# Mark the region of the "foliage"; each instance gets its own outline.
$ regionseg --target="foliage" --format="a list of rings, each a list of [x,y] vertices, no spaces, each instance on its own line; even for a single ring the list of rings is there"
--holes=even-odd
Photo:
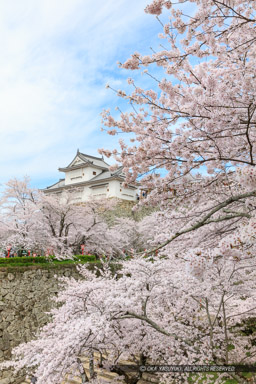
[[[0,267],[2,267],[10,265],[17,265],[21,266],[22,265],[45,264],[49,264],[53,263],[57,264],[62,263],[71,263],[84,262],[82,263],[89,262],[94,262],[95,260],[95,256],[93,255],[76,255],[71,259],[67,259],[61,260],[57,259],[54,257],[30,257],[28,256],[22,257],[0,258]]]
[[[100,273],[99,271],[103,269],[103,265],[101,261],[97,260],[93,261],[89,261],[83,262],[84,261],[76,262],[68,259],[58,262],[37,264],[33,263],[29,264],[30,263],[22,264],[20,263],[4,265],[0,265],[0,270],[9,273],[24,273],[24,271],[31,270],[41,269],[48,270],[63,270],[63,266],[66,269],[77,269],[78,264],[84,264],[89,271],[97,272],[96,273],[98,277]],[[121,277],[121,265],[115,262],[111,262],[109,265],[112,274],[116,274]]]
[[[23,264],[40,263],[40,264],[50,262],[44,257],[30,257],[26,256],[24,257],[18,257],[4,258],[0,258],[0,265],[16,264],[17,263]]]
[[[74,257],[75,261],[76,259],[80,261],[86,262],[87,261],[95,261],[95,256],[93,255],[75,255]]]

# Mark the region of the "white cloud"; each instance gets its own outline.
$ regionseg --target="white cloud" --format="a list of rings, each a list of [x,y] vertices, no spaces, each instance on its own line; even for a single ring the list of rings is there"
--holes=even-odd
[[[128,57],[140,45],[150,45],[150,38],[155,35],[156,23],[153,17],[143,13],[148,0],[124,0],[41,0],[1,0],[0,5],[0,177],[0,183],[14,176],[21,177],[25,174],[31,175],[32,179],[39,181],[58,176],[57,167],[63,166],[70,161],[77,147],[96,155],[98,147],[106,146],[111,139],[100,133],[100,113],[103,108],[114,104],[114,95],[105,89],[105,85],[108,81],[122,89],[123,72],[118,70],[116,62]]]

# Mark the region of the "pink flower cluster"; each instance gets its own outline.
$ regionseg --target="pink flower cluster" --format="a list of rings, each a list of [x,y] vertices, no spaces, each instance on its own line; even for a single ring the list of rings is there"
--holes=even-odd
[[[238,182],[244,187],[251,189],[256,189],[256,167],[254,166],[248,166],[250,165],[239,168],[238,168],[236,172]]]

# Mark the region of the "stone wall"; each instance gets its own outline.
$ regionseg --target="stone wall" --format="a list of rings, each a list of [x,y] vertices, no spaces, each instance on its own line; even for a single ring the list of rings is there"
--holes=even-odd
[[[57,277],[68,276],[79,278],[75,265],[69,265],[56,268],[52,268],[48,269],[39,267],[13,268],[10,269],[0,268],[0,362],[10,358],[12,348],[23,342],[31,340],[35,331],[47,322],[48,318],[45,312],[50,310],[53,305],[51,298],[55,296],[60,289],[60,284]],[[14,375],[10,370],[0,371],[0,384],[18,384],[22,382],[24,377],[14,377]]]

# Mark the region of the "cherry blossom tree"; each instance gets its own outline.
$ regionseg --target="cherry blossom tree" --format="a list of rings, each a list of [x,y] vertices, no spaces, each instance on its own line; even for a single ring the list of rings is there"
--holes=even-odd
[[[110,240],[108,236],[108,226],[103,217],[104,211],[112,208],[117,203],[112,200],[96,201],[90,200],[86,204],[80,205],[74,204],[74,193],[70,192],[66,192],[60,195],[62,196],[41,194],[39,202],[44,224],[48,231],[48,247],[53,249],[56,253],[64,255],[73,254],[79,254],[81,251],[81,245],[84,244],[86,252],[90,253],[105,254],[113,251],[109,244]]]
[[[161,36],[164,41],[165,49],[147,56],[136,53],[121,66],[133,70],[143,70],[152,79],[153,90],[144,90],[131,79],[127,80],[133,88],[132,94],[122,91],[117,91],[119,96],[129,101],[133,108],[131,113],[121,113],[119,120],[110,115],[109,111],[103,112],[103,119],[111,135],[124,132],[133,134],[131,140],[132,146],[120,139],[121,151],[100,150],[108,156],[113,155],[124,167],[127,182],[134,182],[139,175],[145,175],[139,180],[148,191],[147,198],[140,203],[159,204],[166,210],[176,210],[176,216],[179,220],[174,231],[169,233],[169,241],[185,232],[216,222],[219,235],[225,226],[227,232],[253,210],[253,202],[249,211],[244,204],[244,200],[253,200],[255,196],[254,189],[245,191],[239,187],[239,181],[235,180],[233,171],[238,168],[243,174],[253,172],[255,164],[255,117],[255,2],[238,0],[231,1],[219,0],[183,1],[173,5],[171,1],[155,0],[146,8],[146,12],[159,16],[164,8],[171,9],[170,21],[163,26],[164,32]],[[167,174],[161,178],[158,171],[164,168]],[[159,79],[161,68],[164,77]],[[158,68],[154,76],[155,64]]]
[[[14,249],[31,249],[35,248],[42,249],[46,235],[46,231],[42,223],[40,210],[38,206],[39,197],[38,190],[29,187],[29,178],[25,176],[23,180],[12,179],[6,183],[5,188],[1,196],[0,205],[0,217],[1,235],[0,240],[2,248],[11,247]]]
[[[68,256],[81,253],[81,244],[84,244],[86,253],[107,254],[110,256],[119,256],[123,254],[122,249],[118,243],[112,245],[113,239],[117,237],[114,228],[110,229],[104,218],[104,212],[113,208],[117,202],[113,200],[95,201],[92,200],[83,205],[78,205],[74,204],[74,196],[75,192],[66,192],[60,195],[45,195],[44,193],[30,187],[28,177],[21,181],[14,179],[8,182],[2,194],[0,203],[1,247],[5,248],[11,245],[13,249],[39,250],[46,254],[54,254],[57,256]]]
[[[59,294],[57,301],[66,304],[52,311],[53,321],[42,329],[38,339],[16,348],[15,352],[17,359],[16,368],[27,367],[28,371],[32,370],[38,378],[38,384],[60,383],[65,374],[72,371],[76,373],[78,355],[90,355],[91,351],[100,352],[105,358],[104,367],[115,366],[113,370],[126,375],[126,382],[130,383],[127,373],[118,362],[125,359],[133,360],[135,364],[144,364],[150,361],[154,364],[251,364],[255,362],[256,347],[253,335],[246,336],[246,322],[248,314],[256,316],[255,297],[255,258],[249,256],[238,261],[235,257],[223,257],[220,248],[218,254],[216,250],[198,254],[189,251],[181,257],[174,256],[152,262],[136,259],[123,263],[122,277],[113,277],[107,269],[103,271],[101,277],[97,277],[82,267],[81,272],[85,279],[81,281],[70,280],[65,291]],[[173,374],[161,375],[161,383],[180,382],[186,382],[188,375]],[[241,384],[246,381],[239,373],[229,372],[228,376],[237,380]],[[137,382],[140,377],[139,372],[133,382]],[[225,382],[221,380],[226,374],[220,376],[217,382]],[[196,256],[197,263],[193,262]]]
[[[186,0],[178,2],[155,0],[145,10],[159,18],[165,8],[171,12],[170,22],[163,24],[164,48],[145,57],[136,52],[121,67],[134,70],[143,70],[153,80],[153,89],[142,89],[130,78],[129,83],[133,88],[132,94],[119,90],[118,95],[132,103],[132,113],[120,113],[120,119],[115,119],[107,110],[102,115],[110,134],[131,133],[131,144],[120,140],[120,151],[100,150],[108,156],[112,155],[123,165],[127,183],[135,182],[140,174],[142,187],[148,191],[147,197],[139,203],[159,206],[160,211],[153,214],[158,224],[152,226],[152,237],[144,240],[152,249],[122,263],[122,276],[113,276],[106,267],[99,278],[82,268],[81,272],[85,279],[81,281],[66,280],[67,287],[56,299],[64,305],[52,311],[52,321],[41,330],[37,339],[15,349],[17,361],[12,363],[19,369],[25,366],[35,372],[39,384],[59,383],[68,370],[77,368],[77,355],[90,354],[95,350],[105,355],[105,365],[114,364],[119,373],[123,373],[128,384],[130,378],[116,365],[121,359],[132,358],[135,363],[178,364],[255,364],[256,348],[254,331],[248,328],[249,322],[256,318],[255,297],[256,182],[255,159],[255,101],[256,3],[249,0]],[[246,379],[238,372],[228,372],[217,376],[214,383],[224,383],[227,376],[237,383],[245,383]],[[188,374],[174,376],[169,373],[161,375],[161,383],[188,382]],[[203,377],[199,375],[193,378],[195,383],[200,383]],[[167,174],[161,178],[159,173],[164,168]],[[157,67],[156,75],[147,69]],[[205,382],[212,383],[211,378],[207,376]],[[162,69],[164,78],[158,77]],[[133,382],[140,379],[139,373]]]
[[[132,255],[136,253],[144,251],[145,248],[149,242],[155,238],[155,231],[157,223],[157,215],[153,214],[145,217],[138,221],[133,220],[135,219],[125,217],[116,219],[114,224],[109,230],[109,232],[112,236],[112,246],[123,249],[124,253],[128,255]]]

